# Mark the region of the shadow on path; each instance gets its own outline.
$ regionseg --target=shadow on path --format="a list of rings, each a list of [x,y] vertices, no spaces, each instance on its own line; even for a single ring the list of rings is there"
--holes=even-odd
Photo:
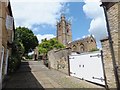
[[[17,72],[13,73],[10,77],[10,78],[3,89],[4,90],[12,88],[14,89],[17,88],[15,89],[20,88],[40,88],[40,90],[44,90],[42,86],[35,77],[32,73],[30,66],[31,66],[29,62],[22,62],[20,67]]]

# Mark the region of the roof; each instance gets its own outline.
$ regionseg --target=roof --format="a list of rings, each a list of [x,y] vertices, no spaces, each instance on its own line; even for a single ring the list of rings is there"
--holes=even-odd
[[[101,0],[101,2],[108,3],[119,2],[119,0]]]
[[[96,42],[95,38],[91,35],[89,36],[88,36],[84,38],[77,40],[74,41],[69,44],[74,44],[80,42],[86,42],[90,40],[91,40],[91,37],[93,39],[95,43],[96,43]]]
[[[102,5],[106,7],[107,10],[116,3],[118,3],[113,1],[115,0],[110,0],[109,2],[105,2],[105,0],[100,0],[102,1]],[[110,1],[111,1],[111,2],[110,3]]]
[[[108,37],[105,38],[99,41],[103,42],[108,40]]]

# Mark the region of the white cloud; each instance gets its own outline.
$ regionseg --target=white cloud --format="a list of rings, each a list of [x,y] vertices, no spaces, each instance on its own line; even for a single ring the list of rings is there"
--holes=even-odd
[[[39,29],[35,27],[35,28],[32,29],[33,32],[39,32]]]
[[[47,38],[48,41],[50,39],[53,38],[57,37],[52,34],[46,34],[42,35],[38,34],[39,35],[36,35],[38,39],[39,43],[41,43],[41,40]]]
[[[34,0],[36,1],[32,0],[22,0],[24,1],[18,0],[11,0],[11,3],[13,14],[15,21],[16,26],[25,26],[31,28],[32,25],[35,24],[39,24],[37,25],[43,24],[47,24],[53,26],[56,24],[57,17],[58,19],[61,14],[62,13],[60,13],[62,9],[63,11],[64,6],[65,8],[66,3],[62,3],[60,0],[56,0],[59,2],[50,2],[47,0],[43,1],[45,0],[39,0],[41,1],[37,0],[38,1]]]
[[[83,2],[83,0],[13,0],[15,2]],[[2,0],[0,1],[4,1],[6,0]],[[11,1],[12,1],[12,0],[11,0]]]
[[[92,36],[90,35],[86,35],[82,36],[82,38],[86,38]],[[94,37],[94,36],[93,35],[93,37]]]
[[[93,34],[97,41],[98,41],[106,37],[107,35],[107,31],[106,26],[105,19],[102,7],[100,7],[101,2],[100,4],[99,0],[92,0],[92,3],[91,0],[86,0],[84,1],[85,3],[84,7],[83,5],[83,10],[87,17],[93,20],[91,20],[89,31],[91,35],[92,34]]]
[[[103,39],[107,36],[107,32],[104,19],[100,17],[99,17],[97,18],[96,18],[92,20],[90,25],[89,32],[93,34],[97,40],[99,40]]]
[[[79,37],[74,40],[75,41],[81,39],[80,37]]]

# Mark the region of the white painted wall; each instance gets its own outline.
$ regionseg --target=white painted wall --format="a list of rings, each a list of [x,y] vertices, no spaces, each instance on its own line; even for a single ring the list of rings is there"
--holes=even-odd
[[[103,67],[102,65],[101,52],[99,51],[97,52],[95,52],[83,54],[77,54],[73,53],[69,56],[70,64],[70,70],[71,74],[69,75],[76,77],[87,80],[93,82],[100,84],[105,85],[105,81],[104,80],[100,80],[101,78],[104,79]]]

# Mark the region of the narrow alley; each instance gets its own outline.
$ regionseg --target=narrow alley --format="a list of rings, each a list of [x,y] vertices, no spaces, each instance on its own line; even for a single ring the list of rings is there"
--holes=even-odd
[[[56,70],[50,69],[49,69],[43,65],[42,61],[22,61],[22,62],[21,66],[17,72],[10,76],[9,80],[6,83],[3,89],[10,88],[39,88],[43,89],[48,88],[62,88],[60,89],[67,88],[99,88],[104,89],[103,87],[87,82],[83,80],[78,79],[67,75]]]

